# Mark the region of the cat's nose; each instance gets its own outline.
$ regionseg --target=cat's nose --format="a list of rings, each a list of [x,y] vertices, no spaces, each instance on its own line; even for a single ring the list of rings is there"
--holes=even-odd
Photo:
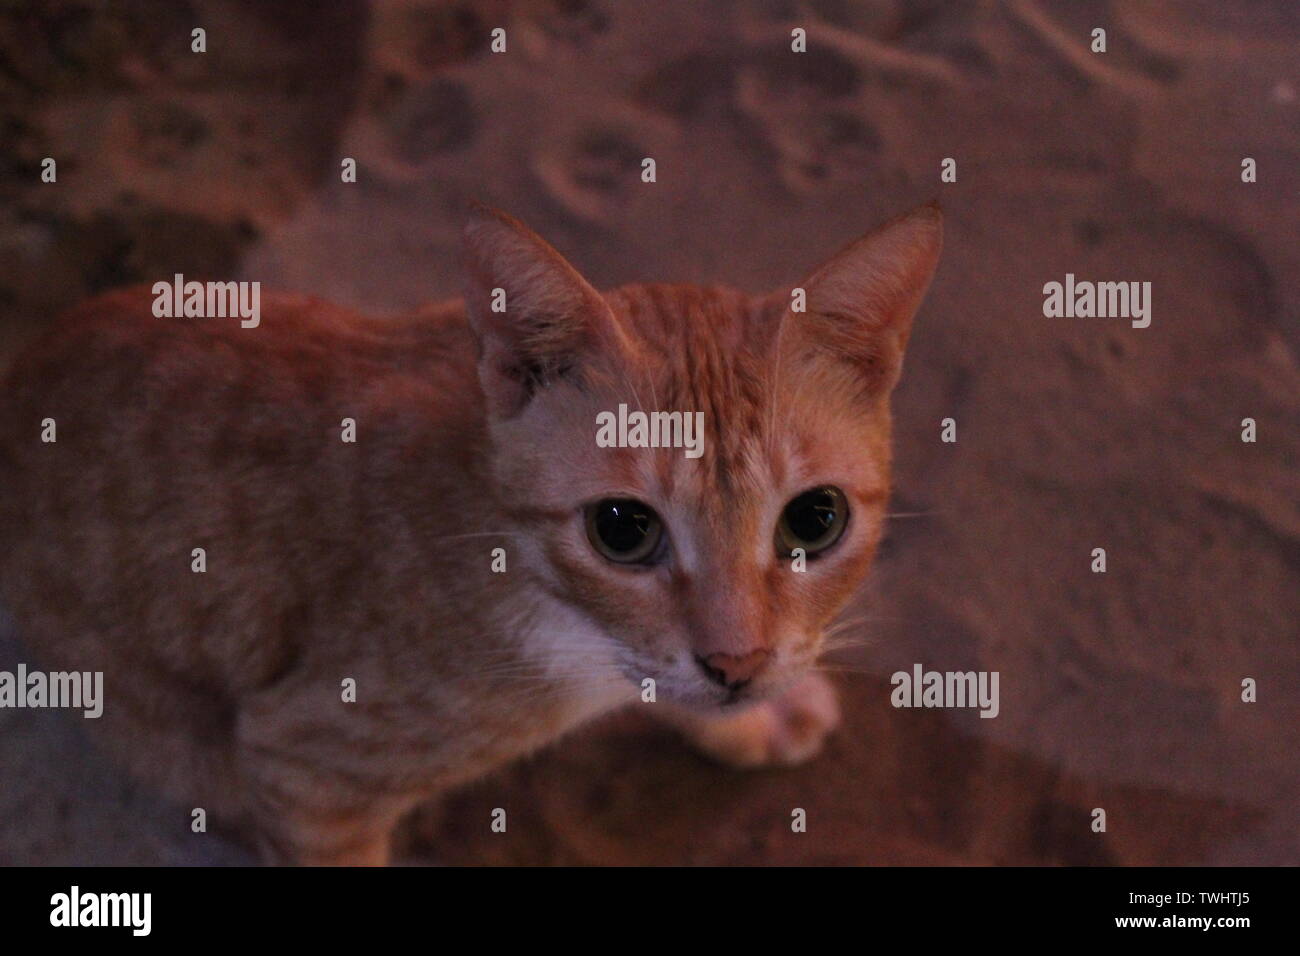
[[[705,657],[697,655],[696,660],[709,678],[714,682],[732,691],[738,690],[751,681],[766,665],[770,654],[768,650],[760,648],[743,655],[734,655],[723,653],[715,653]]]

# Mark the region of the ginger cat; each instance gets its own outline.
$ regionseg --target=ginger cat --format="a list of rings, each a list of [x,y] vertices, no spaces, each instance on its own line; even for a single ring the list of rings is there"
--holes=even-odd
[[[599,294],[550,246],[509,216],[480,208],[466,227],[467,300],[376,320],[301,295],[265,296],[257,329],[226,318],[154,318],[149,289],[113,292],[80,306],[20,357],[0,395],[0,601],[13,613],[25,644],[46,667],[104,672],[104,716],[87,727],[132,770],[184,803],[251,831],[268,862],[383,864],[395,825],[421,802],[551,741],[595,715],[629,703],[669,720],[706,752],[736,765],[790,764],[812,756],[839,718],[833,689],[813,667],[826,629],[866,574],[880,536],[890,477],[890,402],[911,325],[941,251],[941,214],[927,205],[845,248],[798,286],[756,298],[727,288],[634,284]],[[688,458],[680,448],[597,447],[597,415],[626,407],[704,413],[703,456]],[[342,419],[355,419],[355,442],[342,441]],[[41,441],[45,418],[56,422],[56,442]],[[655,702],[641,701],[645,679],[654,679]],[[206,571],[194,571],[193,549],[205,550]]]

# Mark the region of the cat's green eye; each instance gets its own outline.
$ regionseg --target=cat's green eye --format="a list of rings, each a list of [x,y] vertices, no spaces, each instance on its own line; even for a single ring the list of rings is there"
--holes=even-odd
[[[663,525],[657,513],[647,505],[634,499],[605,499],[585,508],[585,519],[587,534],[592,545],[601,555],[613,562],[627,564],[648,564],[657,557],[663,536]]]
[[[823,486],[800,494],[787,504],[777,524],[776,543],[778,554],[788,558],[796,548],[802,549],[807,556],[811,557],[835,544],[842,535],[847,523],[849,512],[847,499],[840,489],[830,486]]]

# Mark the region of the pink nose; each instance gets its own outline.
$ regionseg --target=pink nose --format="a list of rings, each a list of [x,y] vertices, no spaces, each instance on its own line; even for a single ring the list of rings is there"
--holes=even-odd
[[[697,656],[696,660],[711,680],[718,684],[731,690],[737,690],[750,682],[765,666],[770,655],[768,650],[760,648],[740,656],[723,653],[715,653],[705,657]]]

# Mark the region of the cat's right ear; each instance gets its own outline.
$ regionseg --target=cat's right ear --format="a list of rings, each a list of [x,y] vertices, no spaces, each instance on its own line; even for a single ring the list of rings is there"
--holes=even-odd
[[[466,302],[469,321],[479,345],[479,374],[491,415],[507,419],[520,412],[540,389],[568,376],[580,374],[579,366],[598,349],[623,345],[621,331],[607,303],[558,252],[523,224],[502,212],[483,206],[475,206],[464,230],[466,277]]]
[[[942,213],[933,202],[891,221],[840,251],[804,280],[806,316],[785,316],[785,324],[794,320],[794,330],[787,328],[786,346],[807,355],[820,355],[850,364],[865,395],[886,397],[898,380],[913,318],[933,277],[942,246]]]

